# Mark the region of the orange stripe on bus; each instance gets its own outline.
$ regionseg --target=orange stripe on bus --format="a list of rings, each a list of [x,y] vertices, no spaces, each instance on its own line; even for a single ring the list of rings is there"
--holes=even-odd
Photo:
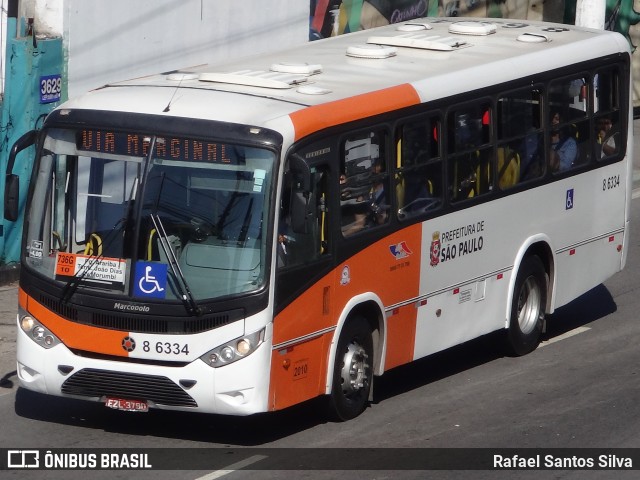
[[[25,294],[27,301],[27,311],[59,338],[68,348],[103,354],[125,357],[128,356],[127,352],[122,348],[121,344],[124,337],[128,336],[128,332],[117,331],[98,328],[69,321],[52,312],[41,304]]]
[[[420,98],[412,85],[408,84],[401,85],[370,93],[354,96],[345,99],[305,108],[289,115],[294,125],[296,140],[321,129],[360,119],[406,107],[419,104]]]
[[[28,295],[26,293],[22,288],[19,288],[18,293],[18,302],[19,306],[25,310],[27,310]]]

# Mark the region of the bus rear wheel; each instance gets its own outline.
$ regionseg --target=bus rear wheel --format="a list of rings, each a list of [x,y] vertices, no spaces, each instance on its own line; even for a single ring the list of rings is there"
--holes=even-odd
[[[332,388],[329,401],[329,413],[332,418],[339,421],[345,421],[354,418],[364,411],[368,401],[372,382],[372,374],[373,344],[371,328],[366,320],[362,317],[356,317],[347,322],[339,338],[334,364]]]
[[[511,353],[519,356],[527,354],[536,349],[540,341],[544,325],[547,291],[547,278],[545,269],[539,257],[534,255],[524,259],[517,274],[511,308],[510,324],[507,335],[508,345]]]

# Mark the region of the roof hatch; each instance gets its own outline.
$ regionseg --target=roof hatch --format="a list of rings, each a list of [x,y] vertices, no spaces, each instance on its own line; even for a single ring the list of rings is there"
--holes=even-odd
[[[469,35],[484,36],[496,33],[498,27],[494,23],[478,21],[459,21],[451,24],[449,28],[449,33],[454,34]]]
[[[307,82],[309,76],[322,73],[322,66],[318,64],[298,63],[287,63],[284,62],[272,64],[269,71],[261,70],[243,70],[232,72],[217,72],[203,73],[199,75],[199,80],[205,82],[209,82],[277,89],[288,89]]]
[[[241,70],[236,72],[222,73],[210,72],[212,73],[200,73],[199,80],[205,82],[221,83],[228,84],[258,87],[276,89],[288,89],[300,84],[307,82],[307,76],[301,75],[268,71]]]
[[[526,43],[542,43],[549,42],[552,40],[546,35],[537,33],[525,32],[518,36],[517,39],[518,41]]]
[[[404,32],[413,32],[417,31],[430,30],[433,28],[431,25],[424,23],[415,23],[414,22],[403,24],[398,26],[396,30]]]
[[[461,48],[465,46],[469,46],[466,41],[452,37],[445,37],[434,35],[428,35],[421,33],[405,33],[394,36],[372,36],[368,38],[367,43],[372,44],[401,47],[414,48],[428,50],[445,51],[449,51]]]
[[[379,59],[384,59],[397,55],[397,49],[387,44],[380,44],[376,45],[370,44],[363,44],[361,45],[354,45],[347,48],[347,56],[358,58]],[[373,41],[368,43],[374,43]]]
[[[311,75],[318,74],[322,72],[322,65],[318,64],[298,63],[288,63],[282,62],[280,63],[272,64],[270,68],[271,72],[287,73],[292,74],[307,75]]]

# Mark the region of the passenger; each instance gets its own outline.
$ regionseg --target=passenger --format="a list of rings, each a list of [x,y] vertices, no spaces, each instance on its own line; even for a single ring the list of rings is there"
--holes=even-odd
[[[293,242],[292,238],[281,231],[278,235],[277,258],[277,266],[280,267],[287,266],[290,262],[290,253],[289,244]]]
[[[377,162],[373,167],[373,172],[374,178],[370,196],[371,215],[369,219],[370,224],[377,225],[386,223],[388,216],[388,203],[386,197],[386,193],[383,182],[383,169],[381,163]]]
[[[342,212],[342,226],[341,228],[343,236],[348,237],[360,231],[365,228],[367,219],[366,209],[363,196],[359,195],[355,199],[351,197],[348,186],[348,181],[345,174],[340,174],[340,181]]]
[[[552,127],[551,138],[550,165],[553,172],[565,171],[571,168],[576,160],[578,152],[577,143],[574,137],[569,134],[566,127],[558,127],[561,122],[561,114],[557,111],[552,113],[550,122]]]
[[[601,158],[603,158],[615,154],[617,150],[616,144],[612,128],[612,122],[610,118],[606,117],[602,117],[598,119],[597,126],[597,141],[601,151]]]
[[[371,167],[371,178],[369,186],[363,185],[365,190],[352,199],[349,194],[342,194],[342,215],[343,219],[342,232],[344,236],[349,236],[371,226],[380,225],[386,223],[388,219],[389,207],[384,186],[384,176],[382,164],[378,162]],[[342,174],[340,178],[341,189],[343,193],[350,190],[355,191],[362,190],[362,188],[347,188],[348,182],[346,175]]]
[[[544,171],[544,166],[541,160],[540,152],[543,151],[542,144],[542,136],[534,130],[527,134],[523,140],[519,149],[521,153],[521,168],[520,177],[522,181],[540,177]]]

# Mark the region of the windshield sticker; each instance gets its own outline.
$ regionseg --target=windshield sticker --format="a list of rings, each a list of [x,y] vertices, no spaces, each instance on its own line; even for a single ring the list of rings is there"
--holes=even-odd
[[[266,170],[262,169],[256,169],[254,172],[254,184],[253,191],[256,192],[261,192],[266,176]]]
[[[32,240],[30,245],[28,248],[28,256],[31,258],[38,259],[42,259],[43,257],[43,242],[40,240]]]
[[[136,263],[134,290],[134,296],[141,297],[165,298],[166,292],[168,264],[145,262],[140,261]]]
[[[56,260],[56,279],[66,281],[70,280],[70,277],[76,277],[84,281],[98,283],[115,287],[123,287],[125,282],[126,265],[126,261],[122,259],[98,257],[70,253],[58,252]]]

